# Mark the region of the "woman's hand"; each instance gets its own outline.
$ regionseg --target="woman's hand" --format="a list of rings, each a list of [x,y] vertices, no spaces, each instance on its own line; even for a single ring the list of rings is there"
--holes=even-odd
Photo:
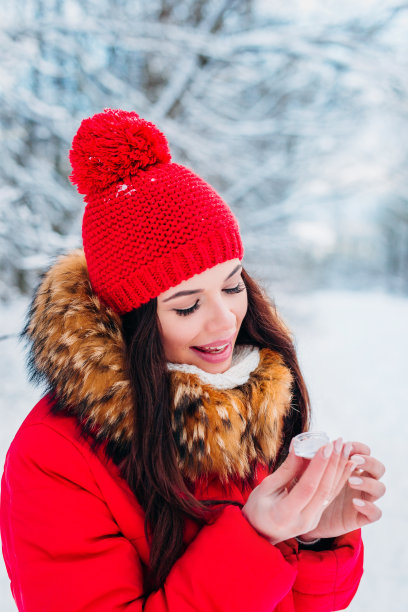
[[[330,443],[320,449],[312,460],[308,461],[296,456],[291,445],[288,457],[282,465],[272,474],[266,477],[251,493],[242,510],[243,514],[254,528],[260,533],[269,539],[272,544],[276,544],[289,538],[310,532],[316,529],[321,520],[322,515],[329,502],[339,489],[344,474],[344,470],[347,460],[340,452],[343,444],[338,440],[335,444]]]
[[[370,448],[359,442],[352,442],[344,445],[342,453],[349,458],[342,477],[335,492],[333,500],[325,509],[316,528],[301,535],[305,540],[318,538],[335,537],[351,531],[378,520],[381,516],[381,510],[373,503],[385,494],[385,485],[379,480],[383,475],[386,469],[382,463],[370,455]]]

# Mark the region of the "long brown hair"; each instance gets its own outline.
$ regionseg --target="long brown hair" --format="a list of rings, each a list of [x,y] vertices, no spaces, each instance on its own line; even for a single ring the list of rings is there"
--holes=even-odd
[[[184,479],[178,467],[176,443],[173,437],[171,423],[169,378],[164,351],[161,340],[157,315],[157,298],[122,316],[124,336],[127,348],[127,367],[133,394],[135,427],[129,456],[123,461],[121,467],[122,473],[145,512],[145,534],[151,545],[149,564],[151,571],[146,571],[143,597],[162,586],[174,563],[184,553],[183,528],[187,518],[193,519],[200,527],[217,519],[222,503],[234,503],[227,500],[199,501],[193,496],[193,485]],[[292,436],[308,428],[310,417],[310,405],[308,393],[300,370],[290,332],[278,315],[274,305],[260,286],[242,269],[242,277],[247,289],[248,309],[237,338],[237,344],[252,344],[260,348],[268,347],[280,353],[294,376],[292,408],[284,423],[283,442],[273,469],[285,459]]]

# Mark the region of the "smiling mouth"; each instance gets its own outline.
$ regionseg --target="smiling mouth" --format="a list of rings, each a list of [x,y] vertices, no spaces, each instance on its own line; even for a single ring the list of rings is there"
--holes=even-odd
[[[228,349],[232,344],[235,338],[235,332],[228,337],[220,339],[208,344],[199,346],[192,346],[191,348],[206,354],[212,354],[216,355],[217,354],[222,353]]]
[[[229,342],[222,345],[215,347],[208,348],[194,347],[195,349],[205,353],[211,353],[215,354],[220,353],[226,349],[230,343]]]

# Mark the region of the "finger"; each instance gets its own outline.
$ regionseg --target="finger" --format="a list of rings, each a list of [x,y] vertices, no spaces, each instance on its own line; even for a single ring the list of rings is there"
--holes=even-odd
[[[348,482],[350,487],[365,494],[369,495],[371,501],[375,501],[381,497],[385,494],[386,488],[382,482],[375,479],[368,477],[363,477],[354,475],[349,478]]]
[[[329,462],[322,478],[318,489],[314,498],[314,502],[313,507],[317,507],[321,504],[326,507],[335,496],[335,492],[342,475],[343,471],[341,464],[343,461],[341,455],[343,444],[342,438],[338,438],[333,445],[333,451],[330,457]]]
[[[339,495],[343,488],[347,485],[349,477],[356,473],[355,470],[356,465],[350,461],[345,464],[341,477],[338,482],[338,484],[334,492],[333,499]]]
[[[263,479],[259,486],[272,493],[280,488],[284,488],[290,484],[292,480],[298,476],[304,465],[305,460],[294,453],[293,446],[291,442],[288,455],[285,460],[277,470]]]
[[[291,490],[286,499],[288,511],[293,511],[301,512],[310,502],[314,497],[319,487],[333,453],[333,443],[329,443],[321,448],[310,462],[308,466],[296,484]],[[321,505],[330,493],[331,483],[329,487],[326,482],[324,492],[321,492]]]
[[[374,457],[370,456],[359,455],[355,455],[350,458],[351,461],[353,461],[360,456],[363,461],[359,462],[357,468],[363,471],[364,475],[369,475],[377,479],[381,479],[385,472],[385,467],[379,460]]]
[[[333,493],[332,498],[336,497],[340,492],[346,483],[348,479],[356,467],[356,463],[352,463],[347,460],[350,454],[351,447],[351,443],[349,442],[342,445],[338,466],[338,474],[337,485]]]
[[[332,489],[329,497],[329,501],[334,498],[337,494],[339,489],[339,484],[342,478],[343,473],[346,460],[343,454],[343,441],[341,437],[334,442],[334,451],[330,461],[331,463],[335,458],[335,463],[336,471],[334,475],[333,480]]]
[[[381,510],[373,503],[368,501],[357,497],[353,499],[353,503],[355,508],[358,513],[358,523],[360,527],[378,520],[381,518],[382,514]]]
[[[358,441],[352,441],[350,442],[351,446],[351,455],[356,454],[370,455],[371,451],[370,447],[363,443]]]

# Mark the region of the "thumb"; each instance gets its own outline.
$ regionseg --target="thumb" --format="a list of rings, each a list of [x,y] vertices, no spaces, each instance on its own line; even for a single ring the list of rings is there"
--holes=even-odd
[[[304,460],[296,455],[293,448],[293,443],[291,443],[288,456],[278,469],[270,475],[265,478],[263,482],[269,486],[270,484],[270,491],[271,493],[278,488],[285,488],[291,483],[293,479],[300,475],[303,470],[304,464]]]

